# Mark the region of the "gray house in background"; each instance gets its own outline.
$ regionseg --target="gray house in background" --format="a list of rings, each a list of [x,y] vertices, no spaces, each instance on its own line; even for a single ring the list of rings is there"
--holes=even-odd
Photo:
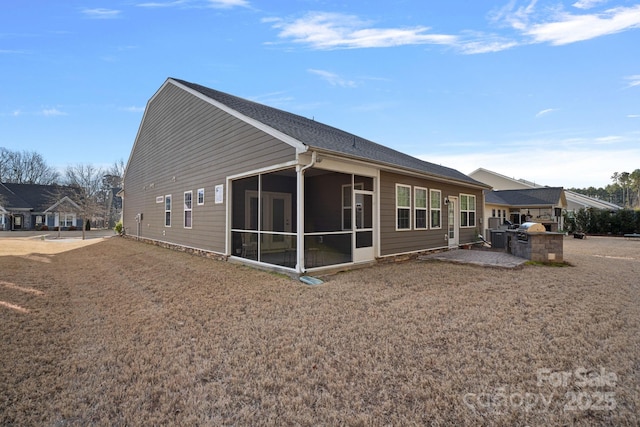
[[[300,274],[330,268],[342,268],[390,257],[456,246],[474,241],[479,230],[483,229],[483,191],[489,187],[453,169],[426,162],[316,121],[188,82],[169,78],[148,102],[126,169],[123,184],[123,222],[126,233],[153,242],[209,252],[254,265]]]
[[[74,201],[75,196],[73,188],[55,185],[0,183],[0,231],[40,230],[60,227],[66,229],[83,226],[79,214],[80,208]]]
[[[556,232],[564,228],[563,213],[567,206],[567,201],[563,187],[539,187],[522,189],[487,191],[485,195],[485,223],[490,228],[498,228],[507,220],[514,224],[520,224],[531,221],[543,224],[548,231]]]

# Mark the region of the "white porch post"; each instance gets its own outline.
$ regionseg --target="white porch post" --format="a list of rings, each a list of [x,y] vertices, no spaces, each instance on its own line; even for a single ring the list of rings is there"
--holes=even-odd
[[[304,170],[301,165],[296,166],[297,184],[297,218],[296,222],[297,226],[296,239],[297,239],[296,250],[296,272],[303,273],[304,265]]]

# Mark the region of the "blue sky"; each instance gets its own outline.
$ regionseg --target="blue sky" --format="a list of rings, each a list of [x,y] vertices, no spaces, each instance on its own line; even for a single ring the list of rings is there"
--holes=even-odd
[[[480,167],[546,185],[571,187],[606,186],[612,173],[640,169],[640,1],[617,0],[459,1],[436,2],[389,0],[385,2],[314,0],[286,1],[228,0],[39,0],[3,2],[0,10],[0,147],[40,152],[49,164],[61,169],[80,162],[106,167],[120,159],[127,160],[147,102],[168,77],[180,78],[312,118],[423,159],[469,173]]]

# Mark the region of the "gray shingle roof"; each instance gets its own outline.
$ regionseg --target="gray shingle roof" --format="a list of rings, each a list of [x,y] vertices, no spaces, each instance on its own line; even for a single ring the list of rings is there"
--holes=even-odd
[[[68,187],[53,185],[23,184],[8,183],[0,183],[0,194],[3,200],[3,207],[8,210],[11,209],[29,209],[35,212],[43,212],[65,196],[69,196],[73,200],[74,197],[73,190]]]
[[[424,161],[328,125],[291,113],[218,91],[210,88],[178,79],[170,79],[192,89],[211,99],[221,103],[245,116],[258,121],[291,137],[311,148],[314,148],[373,162],[385,164],[422,173],[469,183],[478,186],[487,187],[486,185],[454,169]]]
[[[561,199],[563,191],[563,187],[542,187],[540,188],[509,190],[489,191],[485,192],[485,202],[488,204],[499,204],[513,206],[546,206],[557,205]]]

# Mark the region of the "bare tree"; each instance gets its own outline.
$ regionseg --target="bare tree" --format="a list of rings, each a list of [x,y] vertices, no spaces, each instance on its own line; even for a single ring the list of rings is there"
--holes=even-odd
[[[89,164],[76,164],[78,165],[66,167],[65,176],[65,184],[76,189],[77,193],[75,202],[79,205],[82,218],[82,237],[85,238],[85,234],[87,221],[98,215],[103,215],[104,209],[105,195],[103,189],[104,170]]]
[[[117,194],[121,188],[124,174],[125,165],[124,161],[121,159],[117,161],[108,169],[103,177],[103,189],[105,196],[105,202],[104,206],[105,210],[105,216],[104,227],[114,227],[119,218],[122,204]]]
[[[0,146],[0,182],[7,182],[23,184],[40,184],[47,185],[57,183],[60,177],[58,172],[54,169],[46,164],[42,156],[36,152],[23,151],[21,152],[9,150]]]
[[[107,171],[107,175],[113,177],[117,177],[117,181],[115,179],[109,184],[115,187],[120,187],[123,178],[126,165],[122,159],[120,159],[113,164]]]

